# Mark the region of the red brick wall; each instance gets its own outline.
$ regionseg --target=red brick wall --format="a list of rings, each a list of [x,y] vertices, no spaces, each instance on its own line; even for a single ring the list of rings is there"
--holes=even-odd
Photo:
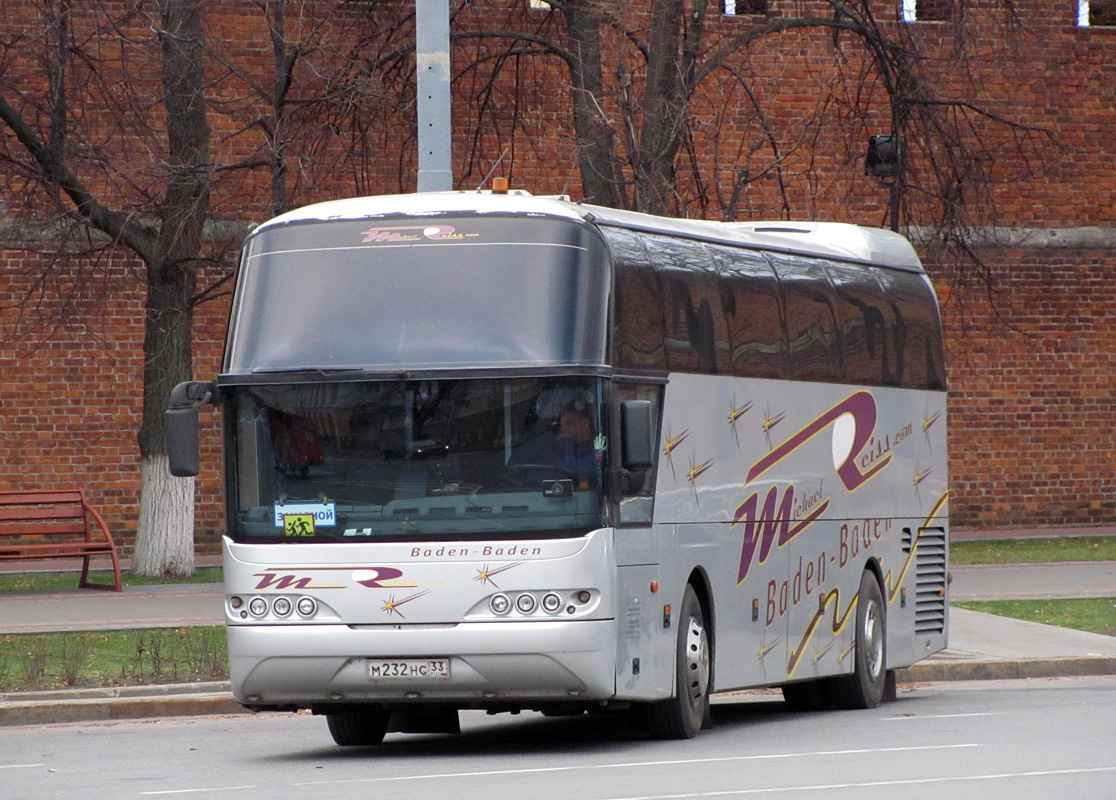
[[[996,307],[980,279],[952,292],[957,263],[929,264],[942,290],[951,380],[950,436],[954,526],[1116,525],[1116,450],[1113,373],[1116,247],[1109,249],[986,250]],[[0,488],[83,485],[125,543],[134,534],[139,479],[138,450],[143,292],[136,263],[118,252],[54,274],[40,287],[33,257],[7,249],[0,256]],[[1116,231],[1116,29],[1077,29],[1075,0],[1019,5],[1018,25],[1004,25],[980,5],[971,6],[967,61],[939,61],[942,96],[959,97],[1040,131],[978,123],[996,181],[991,187],[1000,226]],[[782,143],[780,175],[751,182],[740,200],[741,218],[783,216],[881,223],[887,192],[862,172],[866,135],[889,130],[886,106],[878,104],[866,121],[851,120],[825,98],[850,88],[832,81],[837,60],[855,72],[859,58],[847,43],[835,52],[830,34],[790,33],[772,38],[738,62]],[[472,63],[478,48],[495,55],[501,46],[455,44],[454,172],[461,188],[475,188],[503,153],[497,173],[538,194],[579,192],[565,69],[559,60],[515,57]],[[411,190],[414,184],[413,89],[404,73],[397,82],[368,80],[352,95],[356,116],[334,110],[300,129],[292,145],[291,199],[298,204],[340,196]],[[83,94],[82,122],[101,135],[87,137],[77,172],[97,189],[112,185],[94,154],[125,162],[136,187],[120,183],[107,196],[114,202],[152,188],[160,145],[156,43],[143,16],[132,19],[132,49],[121,40],[102,50],[108,87],[125,85],[144,112],[124,126],[109,122],[103,108],[113,91],[94,87]],[[252,4],[214,0],[207,3],[210,41],[223,55],[210,67],[214,162],[225,167],[263,154],[258,118],[269,110],[235,70],[266,84],[272,56],[265,30]],[[731,157],[755,139],[758,129],[738,80],[716,72],[694,105],[694,148],[679,158],[680,209],[687,214],[718,216],[733,178]],[[368,25],[364,4],[347,4],[345,10],[321,0],[290,16],[290,35],[315,44],[304,57],[333,68],[354,53],[373,58],[399,9],[377,4],[376,26]],[[215,219],[239,223],[265,219],[270,203],[267,171],[258,169],[220,171],[213,195]],[[198,540],[203,549],[214,549],[222,526],[218,421],[206,413],[205,475],[198,483]],[[478,0],[462,11],[456,30],[512,28],[556,32],[539,12],[522,13],[518,0]],[[195,375],[215,376],[223,343],[227,296],[198,309]],[[951,52],[950,26],[924,24],[905,29],[931,55]],[[17,0],[0,23],[0,42],[29,22],[39,4]],[[19,207],[17,173],[0,163],[0,214]],[[0,78],[33,90],[36,80],[20,75],[34,61],[8,54]],[[825,11],[824,4],[770,0],[772,15]],[[730,36],[756,20],[719,19],[709,28],[715,37]],[[609,0],[610,7],[638,23],[639,5]],[[877,3],[880,20],[893,16],[897,3]],[[305,96],[319,96],[329,86],[304,83]],[[875,98],[879,88],[869,79],[856,90]],[[771,165],[772,154],[761,149],[753,168]],[[703,182],[693,180],[689,163],[701,165]],[[374,34],[364,46],[353,41],[360,33]],[[101,7],[90,3],[87,27]]]
[[[944,307],[950,380],[949,426],[952,524],[957,528],[1113,525],[1116,521],[1116,339],[1116,251],[1043,249],[986,252],[998,292],[996,309],[972,295],[965,304],[948,298]]]

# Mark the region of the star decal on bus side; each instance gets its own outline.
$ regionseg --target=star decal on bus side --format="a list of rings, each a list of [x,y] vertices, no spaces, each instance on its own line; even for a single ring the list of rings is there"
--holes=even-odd
[[[494,587],[499,588],[492,578],[494,576],[518,566],[521,562],[515,562],[492,569],[487,563],[482,568],[478,570],[474,580],[480,581],[483,584],[488,584]]]
[[[943,412],[939,410],[930,416],[928,409],[924,415],[922,427],[928,446],[930,446],[932,451],[932,443],[930,435],[930,429],[940,417]]]
[[[390,595],[383,606],[382,610],[390,616],[397,615],[404,619],[406,618],[398,609],[399,606],[430,593],[430,590],[424,590],[417,593],[410,595],[399,600],[395,600],[394,594]]]
[[[697,502],[697,479],[713,465],[714,460],[708,460],[700,464],[696,464],[696,456],[691,455],[690,460],[690,465],[687,476],[688,480],[691,485],[693,491],[695,503]]]
[[[822,646],[815,644],[814,653],[812,659],[816,667],[828,652],[834,647],[834,641],[830,641]]]
[[[759,660],[760,664],[764,663],[763,659],[768,657],[771,653],[772,650],[779,646],[779,643],[783,641],[781,636],[776,636],[774,642],[765,642],[761,644],[756,656]]]
[[[736,405],[735,396],[729,410],[728,421],[732,429],[737,446],[739,447],[739,435],[737,425],[737,421],[752,408],[753,404],[750,400],[741,406]]]
[[[762,427],[767,445],[770,451],[772,449],[771,432],[775,426],[785,419],[787,412],[780,412],[773,416],[770,415],[768,410],[765,409],[764,416],[765,418]]]
[[[668,426],[666,437],[666,442],[663,448],[663,452],[671,468],[672,476],[677,477],[674,470],[673,457],[674,452],[689,435],[689,429],[684,430],[681,434],[676,437],[672,437]]]
[[[921,502],[920,485],[932,474],[933,470],[931,469],[927,469],[925,470],[916,472],[916,473],[912,480],[916,495],[921,507]]]

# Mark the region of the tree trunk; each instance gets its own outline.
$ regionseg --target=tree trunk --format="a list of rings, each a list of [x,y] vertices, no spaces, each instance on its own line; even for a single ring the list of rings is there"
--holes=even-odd
[[[601,19],[592,0],[570,0],[561,6],[566,18],[573,56],[571,75],[573,86],[573,115],[578,144],[578,156],[583,195],[588,202],[611,207],[620,207],[619,188],[621,181],[615,158],[614,128],[605,115],[602,104],[603,84],[600,31]]]
[[[209,134],[203,90],[202,0],[162,0],[162,29],[164,103],[167,113],[168,161],[172,173],[160,211],[161,224],[153,255],[147,264],[147,285],[143,417],[139,440],[142,463],[141,506],[132,571],[146,575],[190,575],[193,571],[193,479],[173,479],[168,473],[163,421],[168,395],[175,384],[192,376],[192,302],[196,289],[198,260],[209,203]]]
[[[670,213],[675,186],[675,156],[681,144],[684,101],[681,46],[685,11],[682,0],[654,0],[652,6],[650,40],[642,125],[640,133],[639,151],[636,155],[636,210],[656,214]]]

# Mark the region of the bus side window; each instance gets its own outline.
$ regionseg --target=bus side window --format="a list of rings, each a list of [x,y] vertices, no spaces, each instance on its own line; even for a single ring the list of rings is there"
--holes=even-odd
[[[649,524],[652,519],[655,482],[657,469],[655,465],[641,474],[631,474],[621,471],[620,482],[619,525],[641,524]],[[655,384],[617,383],[615,387],[616,405],[629,400],[646,400],[651,402],[651,417],[654,427],[652,441],[656,443],[654,450],[656,461],[658,454],[659,430],[662,387]]]
[[[768,253],[777,274],[785,304],[793,380],[840,383],[844,378],[844,368],[836,319],[834,291],[820,262],[816,259],[772,253]]]
[[[614,345],[617,370],[663,373],[667,370],[661,309],[659,276],[651,264],[639,238],[635,233],[624,229],[605,227],[601,229],[608,241],[614,267],[616,293],[615,304]]]
[[[726,373],[730,372],[728,334],[720,296],[718,276],[712,258],[701,243],[645,234],[643,238],[647,251],[660,275],[665,329],[665,345],[668,367],[672,371],[696,373]]]
[[[870,268],[827,261],[825,265],[836,292],[838,317],[845,360],[845,382],[861,385],[897,386],[896,352],[888,334],[894,324],[894,312],[884,298],[883,291]]]
[[[761,253],[749,250],[712,245],[710,249],[719,267],[721,275],[722,303],[726,317],[730,348],[731,373],[737,376],[776,379],[787,379],[791,377],[784,309],[778,286],[771,266]]]
[[[895,317],[891,327],[890,337],[896,349],[898,385],[905,388],[942,390],[946,389],[946,381],[939,316],[931,287],[924,276],[895,270],[874,269],[875,273],[886,294],[893,309]]]

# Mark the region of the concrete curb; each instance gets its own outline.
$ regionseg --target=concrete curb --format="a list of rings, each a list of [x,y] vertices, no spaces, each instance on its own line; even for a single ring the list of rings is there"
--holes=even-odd
[[[199,684],[171,684],[152,686],[115,687],[6,694],[0,697],[0,727],[56,724],[61,723],[92,722],[202,715],[250,713],[233,699],[228,682],[212,682]]]
[[[1116,675],[1116,656],[1076,656],[1074,657],[1006,660],[938,661],[930,660],[916,664],[909,668],[897,671],[897,682],[902,684],[932,682],[982,680],[1002,680],[1040,678],[1103,676]]]
[[[0,696],[0,727],[99,722],[156,718],[252,713],[234,700],[227,682],[65,690],[42,692],[14,693]],[[897,671],[897,682],[902,685],[956,681],[1030,679],[1070,677],[1092,677],[1116,675],[1116,656],[1087,656],[1081,657],[1014,660],[928,661]]]

